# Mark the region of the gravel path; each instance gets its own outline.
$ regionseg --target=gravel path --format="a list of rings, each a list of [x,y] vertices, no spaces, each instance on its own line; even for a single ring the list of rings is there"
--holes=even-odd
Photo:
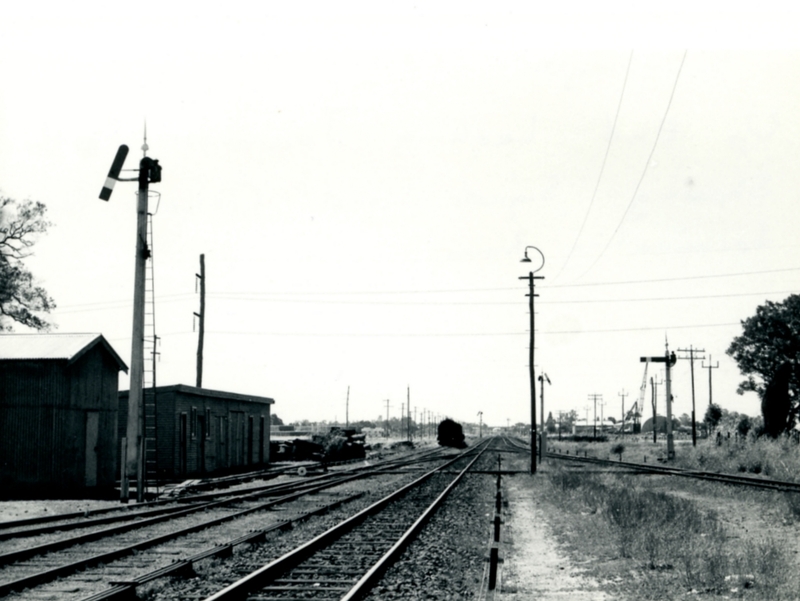
[[[536,481],[529,476],[519,475],[505,480],[508,503],[508,515],[504,541],[505,560],[502,575],[499,599],[510,601],[536,600],[602,601],[610,598],[600,590],[597,582],[580,574],[556,542],[544,508],[538,499],[539,493],[536,486]],[[541,466],[538,471],[546,472],[546,466]],[[543,478],[544,472],[536,477]]]

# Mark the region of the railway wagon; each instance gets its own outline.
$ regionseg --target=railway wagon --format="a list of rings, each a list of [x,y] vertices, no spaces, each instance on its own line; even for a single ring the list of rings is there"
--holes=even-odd
[[[265,465],[269,462],[270,418],[270,406],[275,402],[271,398],[219,391],[179,384],[145,389],[145,430],[152,440],[147,441],[145,455],[147,479],[175,480],[234,472]],[[129,391],[120,391],[119,396],[118,436],[120,440],[126,435]]]
[[[0,498],[52,498],[112,496],[116,478],[118,381],[119,370],[128,372],[126,365],[101,334],[1,334],[0,339]]]

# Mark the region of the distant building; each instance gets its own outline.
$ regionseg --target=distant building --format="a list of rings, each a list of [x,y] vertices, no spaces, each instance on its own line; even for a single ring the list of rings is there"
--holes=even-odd
[[[582,436],[593,436],[595,432],[599,435],[619,431],[620,425],[608,419],[601,422],[599,418],[595,424],[590,420],[577,420],[573,423],[572,432],[573,435]]]
[[[0,334],[0,495],[4,497],[41,497],[52,498],[111,495],[115,484],[117,453],[118,374],[120,370],[127,372],[127,366],[101,334]]]

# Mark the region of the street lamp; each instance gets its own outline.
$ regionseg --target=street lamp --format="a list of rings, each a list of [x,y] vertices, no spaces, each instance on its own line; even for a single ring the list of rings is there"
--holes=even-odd
[[[545,261],[543,253],[537,248],[533,246],[526,246],[524,252],[524,256],[521,262],[526,263],[533,263],[528,255],[528,250],[532,249],[539,253],[541,257],[541,263],[537,269],[530,271],[528,275],[519,277],[519,279],[528,279],[529,285],[530,340],[529,353],[529,372],[531,392],[531,428],[530,432],[531,440],[531,461],[530,470],[531,474],[536,474],[536,380],[534,364],[535,332],[535,324],[534,299],[536,295],[534,291],[535,283],[535,279],[544,279],[544,276],[535,276],[534,274],[543,268]]]

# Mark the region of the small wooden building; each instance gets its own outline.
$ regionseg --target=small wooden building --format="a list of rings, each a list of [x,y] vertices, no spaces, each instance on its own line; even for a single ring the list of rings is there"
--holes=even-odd
[[[155,413],[145,408],[146,419],[155,421],[147,424],[147,432],[156,431],[156,441],[147,443],[146,448],[155,450],[146,453],[146,479],[151,483],[155,477],[160,481],[174,480],[233,472],[265,465],[269,462],[270,420],[270,406],[275,401],[270,398],[211,390],[184,385],[173,385],[145,389],[144,401],[145,405],[155,405]],[[126,432],[129,390],[119,393],[119,438],[124,437]]]
[[[1,334],[0,339],[0,497],[38,497],[55,498],[111,495],[115,484],[117,453],[117,420],[118,376],[120,370],[127,371],[126,365],[101,334]]]

